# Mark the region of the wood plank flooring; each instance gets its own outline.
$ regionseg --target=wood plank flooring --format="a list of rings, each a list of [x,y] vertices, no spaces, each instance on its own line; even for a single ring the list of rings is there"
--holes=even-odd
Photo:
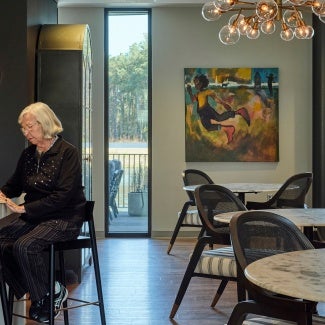
[[[222,325],[226,323],[236,302],[236,287],[234,283],[229,284],[220,300],[215,308],[211,308],[210,304],[219,283],[217,280],[198,278],[193,278],[174,320],[169,320],[169,314],[188,262],[188,257],[195,244],[195,239],[177,239],[172,251],[172,255],[165,254],[170,239],[144,239],[111,238],[107,239],[98,239],[98,247],[100,258],[103,291],[105,303],[107,325]],[[69,311],[71,325],[94,325],[100,324],[100,320],[98,307],[90,306],[76,309]],[[88,299],[96,296],[95,281],[92,267],[88,267],[85,271],[82,283],[68,288],[71,296],[76,296],[81,299]],[[55,324],[63,324],[63,318],[60,314]],[[27,321],[26,325],[35,325],[35,322]]]
[[[225,324],[236,301],[235,284],[230,284],[215,309],[209,307],[219,281],[209,279],[197,278],[193,279],[174,320],[169,319],[170,311],[188,262],[188,257],[195,244],[195,239],[178,239],[173,248],[171,256],[166,254],[169,239],[142,239],[111,238],[107,239],[98,239],[98,244],[107,324],[112,325],[208,325]],[[100,320],[98,307],[90,306],[69,310],[70,324],[75,325],[94,325],[100,324]],[[85,270],[82,284],[69,286],[69,294],[82,299],[96,296],[95,282],[93,268],[89,267]],[[56,319],[56,324],[63,324],[63,316]],[[26,325],[34,325],[38,323],[27,320]]]

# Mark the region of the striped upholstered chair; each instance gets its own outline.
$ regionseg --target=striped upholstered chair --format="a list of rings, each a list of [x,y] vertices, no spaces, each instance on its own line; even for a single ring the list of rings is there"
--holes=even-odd
[[[193,227],[201,229],[198,237],[199,238],[203,235],[204,231],[196,206],[194,195],[194,192],[190,191],[186,191],[188,199],[184,204],[182,210],[178,214],[178,219],[172,236],[168,247],[167,252],[169,254],[171,250],[179,232],[182,227]],[[213,184],[213,181],[207,174],[200,170],[194,169],[185,169],[182,173],[183,182],[184,186],[196,185],[209,184]]]
[[[192,277],[199,277],[212,278],[221,280],[215,296],[211,304],[212,308],[216,305],[226,286],[229,281],[237,281],[237,273],[236,262],[233,251],[232,246],[225,246],[229,233],[225,231],[226,227],[220,228],[215,226],[213,218],[216,214],[232,211],[247,211],[245,205],[238,199],[236,195],[227,188],[214,184],[205,184],[197,187],[194,193],[197,207],[198,207],[199,214],[205,234],[198,241],[191,256],[173,306],[170,314],[170,318],[174,317],[179,307],[189,285]],[[240,285],[237,285],[238,300],[245,300],[245,293]],[[205,250],[209,245],[220,245],[219,248]]]

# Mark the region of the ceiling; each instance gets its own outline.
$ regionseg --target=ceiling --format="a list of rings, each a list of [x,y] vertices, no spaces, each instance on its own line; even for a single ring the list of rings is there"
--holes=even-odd
[[[58,7],[103,7],[108,8],[117,7],[122,8],[120,7],[136,8],[159,7],[170,6],[168,7],[177,6],[193,6],[202,5],[206,0],[132,0],[73,0],[57,0]]]

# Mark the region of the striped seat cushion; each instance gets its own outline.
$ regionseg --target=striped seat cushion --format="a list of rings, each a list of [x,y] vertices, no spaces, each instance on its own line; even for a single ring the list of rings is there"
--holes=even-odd
[[[243,323],[243,325],[296,325],[296,322],[285,321],[283,320],[275,319],[264,317],[260,317],[258,318],[254,318],[247,320],[246,319]],[[313,325],[325,325],[325,319],[324,317],[314,316],[313,317]]]
[[[203,251],[199,261],[196,267],[195,272],[204,274],[215,275],[230,277],[236,277],[237,275],[236,263],[234,255],[233,248],[231,247],[224,247],[216,249]]]
[[[202,225],[201,221],[199,217],[198,210],[188,210],[184,219],[183,224],[194,225],[202,226]],[[181,212],[178,212],[178,217],[180,216]]]

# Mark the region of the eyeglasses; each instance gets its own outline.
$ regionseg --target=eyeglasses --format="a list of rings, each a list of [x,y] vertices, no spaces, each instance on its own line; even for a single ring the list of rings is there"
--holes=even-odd
[[[21,127],[21,130],[23,134],[27,134],[26,133],[31,131],[36,124],[40,124],[39,123],[38,121],[37,121],[32,124],[24,126],[26,127]]]

